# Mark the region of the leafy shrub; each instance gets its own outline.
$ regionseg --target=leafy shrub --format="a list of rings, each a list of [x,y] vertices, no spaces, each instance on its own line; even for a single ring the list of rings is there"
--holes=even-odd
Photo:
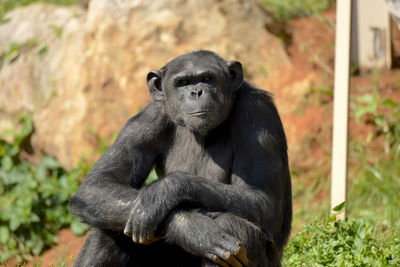
[[[348,219],[341,221],[336,221],[336,215],[331,215],[324,219],[316,220],[305,226],[304,230],[300,232],[291,239],[285,251],[284,266],[341,266],[345,267],[352,266],[400,266],[400,237],[397,233],[389,236],[379,235],[375,227],[363,220],[357,219]]]
[[[78,188],[80,179],[85,173],[86,169],[76,169],[70,172],[65,171],[54,158],[46,156],[38,163],[33,163],[25,159],[29,155],[24,149],[32,132],[32,123],[29,117],[25,115],[19,118],[19,131],[9,131],[0,137],[0,256],[0,263],[15,255],[39,254],[44,248],[56,242],[56,233],[61,228],[70,226],[75,234],[83,234],[87,227],[76,220],[68,211],[68,201],[71,196]]]
[[[275,18],[281,21],[285,21],[295,17],[302,16],[306,16],[316,14],[328,9],[331,5],[333,1],[331,0],[261,0],[262,4],[264,5],[266,9],[270,11]]]

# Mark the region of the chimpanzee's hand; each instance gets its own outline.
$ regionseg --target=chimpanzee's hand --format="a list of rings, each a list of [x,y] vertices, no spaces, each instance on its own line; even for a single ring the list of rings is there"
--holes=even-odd
[[[177,183],[163,179],[152,184],[140,190],[138,195],[134,201],[124,232],[128,236],[130,236],[135,243],[145,244],[149,244],[159,239],[156,235],[157,228],[179,201],[179,197],[174,195],[174,190],[169,190],[173,187],[178,189],[179,185],[174,185],[171,183]]]
[[[166,220],[162,233],[162,238],[168,243],[176,244],[189,253],[214,262],[221,266],[228,266],[239,267],[248,265],[249,261],[247,257],[247,252],[241,241],[235,237],[231,235],[217,224],[212,218],[196,210],[189,210],[187,211],[178,209],[171,212]]]
[[[229,266],[238,267],[247,266],[249,262],[248,261],[247,254],[246,250],[241,242],[237,239],[221,230],[222,231],[216,231],[216,233],[208,234],[204,236],[208,239],[206,243],[202,243],[204,251],[202,256],[216,263],[221,266],[227,267]]]
[[[160,212],[164,209],[160,209],[152,204],[155,204],[152,199],[152,195],[149,191],[148,194],[139,194],[134,201],[133,206],[130,213],[129,218],[124,230],[125,235],[130,236],[135,243],[145,244],[149,244],[157,240],[155,233],[157,227],[161,222],[165,216]]]

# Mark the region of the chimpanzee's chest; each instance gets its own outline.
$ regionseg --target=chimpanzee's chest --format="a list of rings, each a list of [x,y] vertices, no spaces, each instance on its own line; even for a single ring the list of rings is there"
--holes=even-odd
[[[191,133],[186,129],[181,129],[177,133],[165,156],[163,166],[164,171],[166,174],[177,171],[185,172],[202,177],[225,183],[230,183],[230,179],[233,157],[232,144],[231,146],[230,135],[220,131],[206,137],[197,136]]]

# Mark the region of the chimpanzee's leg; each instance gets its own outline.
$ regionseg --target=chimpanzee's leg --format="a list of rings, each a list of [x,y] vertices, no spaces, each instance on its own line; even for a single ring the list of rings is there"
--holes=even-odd
[[[85,267],[89,266],[98,267],[117,267],[130,266],[139,267],[144,266],[148,267],[169,266],[193,266],[199,259],[189,254],[178,247],[173,245],[167,244],[162,241],[158,241],[149,245],[145,245],[135,244],[132,239],[121,233],[97,229],[93,229],[89,234],[85,243],[74,263],[74,267]]]
[[[134,248],[134,243],[127,237],[123,233],[119,233],[97,229],[93,229],[89,234],[84,245],[75,261],[74,266],[78,267],[95,266],[102,266],[106,267],[110,266],[127,266],[132,263],[132,260],[135,249]]]

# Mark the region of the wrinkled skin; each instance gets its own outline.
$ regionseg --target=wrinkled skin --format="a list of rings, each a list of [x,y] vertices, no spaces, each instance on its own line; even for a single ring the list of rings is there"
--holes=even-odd
[[[159,70],[151,71],[147,77],[149,91],[153,98],[152,102],[138,114],[129,120],[114,143],[95,165],[71,201],[71,210],[93,228],[75,263],[77,266],[280,266],[282,251],[290,232],[291,218],[291,186],[288,164],[286,139],[279,116],[270,96],[267,92],[256,89],[243,80],[243,71],[240,63],[236,61],[226,61],[210,51],[198,51],[177,57]],[[142,186],[153,166],[160,178],[149,185]]]

